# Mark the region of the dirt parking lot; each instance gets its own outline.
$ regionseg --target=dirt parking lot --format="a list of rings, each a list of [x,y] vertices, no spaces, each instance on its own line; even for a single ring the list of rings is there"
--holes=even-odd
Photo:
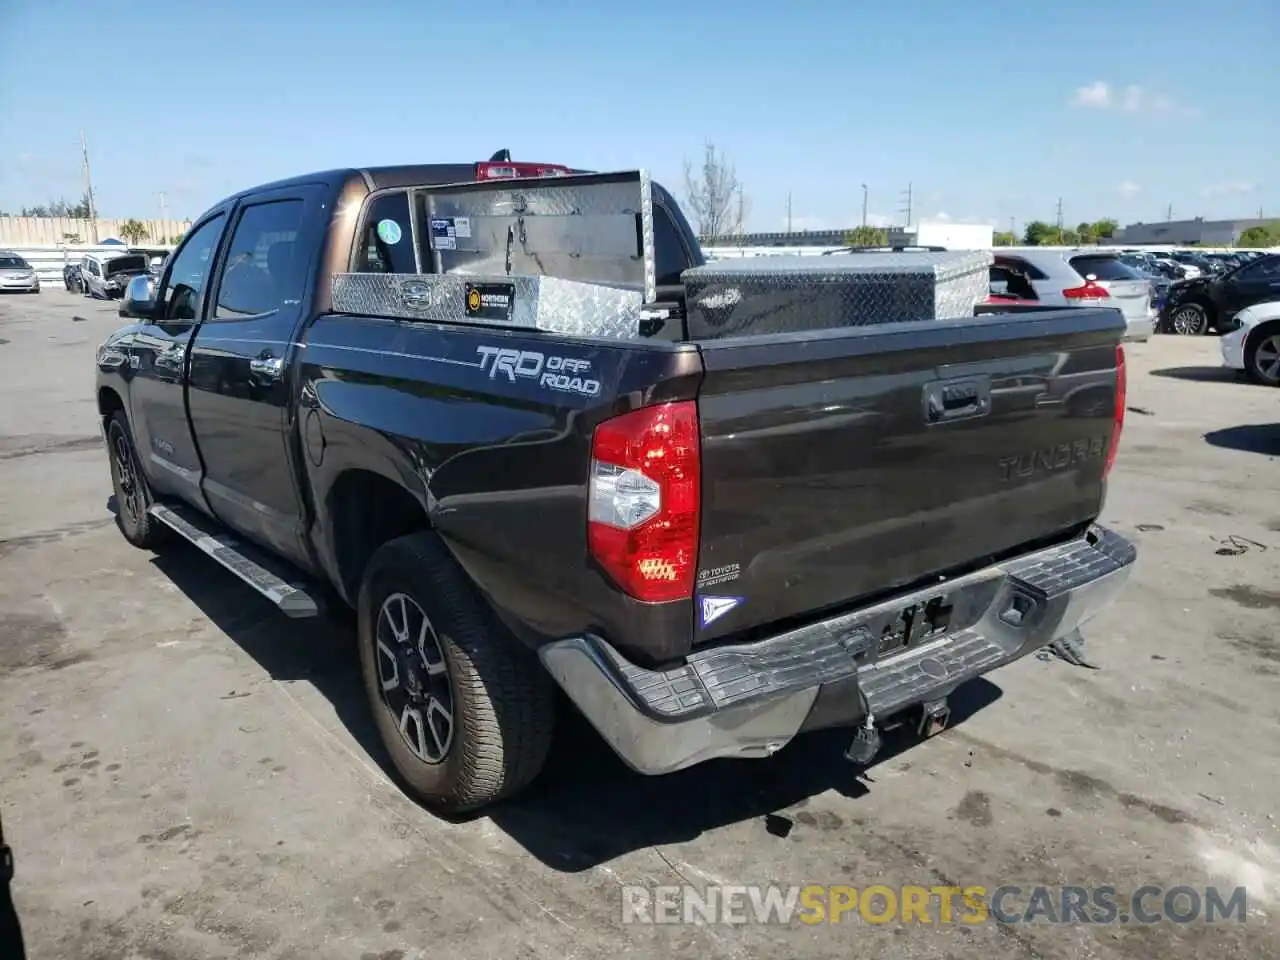
[[[864,778],[840,759],[846,735],[808,736],[769,762],[720,762],[656,780],[633,776],[575,721],[563,727],[551,767],[529,795],[480,818],[448,823],[413,804],[390,781],[367,719],[349,624],[292,622],[183,543],[157,556],[131,549],[115,529],[92,389],[94,348],[117,323],[114,307],[48,289],[38,297],[0,298],[0,811],[18,862],[14,892],[32,958],[191,960],[238,957],[310,960],[410,960],[417,957],[524,957],[1095,958],[1280,956],[1280,629],[1280,392],[1242,383],[1220,370],[1217,340],[1164,337],[1130,348],[1130,412],[1104,520],[1140,544],[1137,572],[1122,600],[1089,626],[1086,650],[1098,671],[1032,657],[961,690],[955,727],[922,744],[900,737]],[[1248,888],[1244,923],[978,924],[870,923],[850,912],[841,924],[650,925],[621,923],[624,885],[704,884],[1066,885]]]

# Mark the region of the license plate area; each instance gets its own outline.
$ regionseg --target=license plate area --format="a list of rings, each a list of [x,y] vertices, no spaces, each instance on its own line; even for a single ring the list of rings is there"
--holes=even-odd
[[[969,610],[972,604],[966,602],[966,590],[929,595],[909,603],[883,608],[868,616],[860,617],[856,624],[851,624],[840,639],[854,661],[860,667],[910,651],[970,625],[975,618]]]

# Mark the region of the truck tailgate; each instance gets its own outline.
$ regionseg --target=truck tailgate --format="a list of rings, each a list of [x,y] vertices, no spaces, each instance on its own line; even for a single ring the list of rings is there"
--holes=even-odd
[[[1002,555],[1067,536],[1098,516],[1105,492],[1105,468],[1117,422],[1118,345],[1125,328],[1115,310],[1071,309],[701,342],[706,373],[698,401],[702,438],[702,509],[697,581],[696,643],[807,617],[986,563]]]

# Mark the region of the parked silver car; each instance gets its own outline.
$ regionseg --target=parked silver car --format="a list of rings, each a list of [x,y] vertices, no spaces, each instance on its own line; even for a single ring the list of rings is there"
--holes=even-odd
[[[40,293],[40,281],[35,271],[27,261],[15,253],[8,251],[0,251],[0,290]]]
[[[1120,310],[1127,324],[1126,340],[1145,341],[1154,333],[1156,314],[1152,302],[1151,282],[1122,261],[1118,253],[1092,248],[1009,247],[995,249],[991,277],[991,293],[995,296],[1003,296],[1053,305],[1104,307],[1109,306]]]

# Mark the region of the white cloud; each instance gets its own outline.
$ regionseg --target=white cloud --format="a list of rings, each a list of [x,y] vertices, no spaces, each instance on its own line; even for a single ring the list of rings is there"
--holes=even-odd
[[[1140,191],[1140,186],[1134,182],[1126,180],[1122,182],[1118,185],[1117,190],[1121,196],[1128,198],[1132,197]]]
[[[1077,88],[1071,100],[1072,106],[1108,109],[1111,105],[1111,92],[1107,83],[1103,81],[1097,81],[1089,85]]]
[[[1247,180],[1234,180],[1211,184],[1203,188],[1202,194],[1207,197],[1248,194],[1254,192],[1257,188],[1257,184]]]
[[[945,211],[939,211],[934,215],[934,219],[938,221],[948,221],[952,219],[950,215]]]
[[[1123,88],[1114,88],[1106,82],[1100,80],[1076,89],[1068,102],[1073,106],[1086,109],[1115,110],[1130,113],[1194,116],[1198,113],[1196,107],[1178,102],[1166,95],[1153,92],[1139,85],[1130,85]]]

